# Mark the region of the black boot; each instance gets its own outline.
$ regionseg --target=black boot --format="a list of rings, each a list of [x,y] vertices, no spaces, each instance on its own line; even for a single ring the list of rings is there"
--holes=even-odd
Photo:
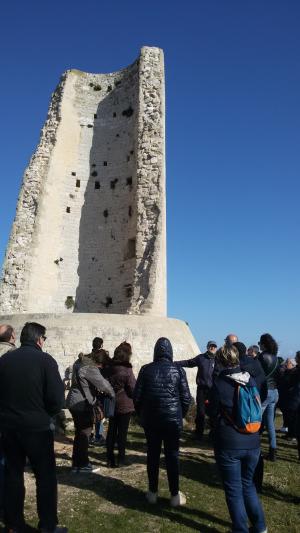
[[[269,453],[266,458],[268,460],[272,462],[275,462],[276,460],[276,448],[274,448],[270,447],[269,449]]]

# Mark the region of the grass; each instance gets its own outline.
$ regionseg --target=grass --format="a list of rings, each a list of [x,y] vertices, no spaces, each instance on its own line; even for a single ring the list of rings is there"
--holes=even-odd
[[[203,533],[224,533],[230,531],[230,522],[223,492],[215,465],[212,450],[207,440],[200,448],[193,439],[190,431],[183,431],[181,458],[181,490],[188,496],[187,506],[177,509],[170,508],[166,474],[163,461],[160,476],[159,501],[157,505],[151,506],[145,501],[144,492],[147,487],[145,444],[142,429],[136,425],[132,425],[129,432],[128,457],[133,464],[129,467],[111,470],[105,467],[105,452],[103,448],[91,448],[90,457],[93,462],[103,465],[99,473],[88,475],[70,474],[71,442],[61,442],[57,444],[57,464],[59,487],[59,521],[68,527],[70,532],[92,533],[118,531],[125,533],[166,533],[199,531]],[[278,461],[274,463],[265,462],[264,492],[262,499],[269,533],[300,533],[300,516],[299,512],[300,494],[300,464],[297,459],[296,447],[278,437]],[[32,474],[26,474],[27,497],[26,502],[26,519],[33,528],[37,523],[34,492],[35,488]],[[263,449],[267,448],[266,438],[263,438]]]

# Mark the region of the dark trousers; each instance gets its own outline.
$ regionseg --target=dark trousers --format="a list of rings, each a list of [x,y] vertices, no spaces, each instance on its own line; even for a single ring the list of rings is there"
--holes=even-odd
[[[207,388],[200,388],[198,385],[197,389],[196,400],[196,411],[195,426],[195,430],[197,434],[200,438],[202,437],[204,432],[205,416],[205,403],[208,398],[209,394],[209,389]]]
[[[107,457],[109,461],[114,461],[114,451],[115,445],[117,442],[118,452],[118,456],[121,461],[125,458],[126,445],[128,429],[131,415],[131,413],[127,413],[125,414],[117,414],[114,416],[109,418],[109,423],[108,427],[106,440],[107,452]]]
[[[149,491],[156,493],[158,489],[159,470],[159,466],[162,443],[163,443],[167,474],[170,493],[173,496],[177,495],[179,491],[179,446],[180,430],[176,427],[170,427],[166,426],[164,429],[152,428],[145,428],[145,434],[147,442],[147,469],[149,485]]]
[[[5,431],[2,435],[3,446],[5,458],[4,517],[6,528],[21,529],[25,526],[24,515],[24,499],[25,495],[24,478],[24,469],[26,462],[26,457],[28,457],[36,479],[37,510],[39,518],[39,527],[49,530],[55,529],[57,522],[57,486],[53,431],[47,431],[36,432],[16,431]]]
[[[90,410],[85,412],[72,412],[73,421],[74,421],[75,432],[73,444],[72,464],[74,468],[86,467],[89,463],[88,450],[89,442],[89,438],[92,432],[94,421],[93,413]]]
[[[232,533],[249,533],[248,518],[255,532],[263,532],[266,528],[264,513],[254,485],[253,478],[260,454],[260,448],[248,450],[219,450],[215,451],[216,462],[219,468],[223,483],[227,505],[232,521]]]

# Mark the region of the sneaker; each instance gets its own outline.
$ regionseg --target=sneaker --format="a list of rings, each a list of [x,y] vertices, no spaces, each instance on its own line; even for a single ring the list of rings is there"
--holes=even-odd
[[[148,503],[152,504],[156,504],[157,502],[157,491],[156,493],[149,491],[147,491],[145,496],[148,502]]]
[[[288,427],[286,427],[282,426],[279,430],[280,433],[287,433],[288,431]]]
[[[83,467],[78,468],[78,473],[94,473],[100,471],[100,467],[94,466],[90,463],[89,464]]]
[[[176,507],[187,504],[186,503],[186,497],[183,493],[179,491],[177,495],[171,497],[170,501],[170,505],[173,507]]]

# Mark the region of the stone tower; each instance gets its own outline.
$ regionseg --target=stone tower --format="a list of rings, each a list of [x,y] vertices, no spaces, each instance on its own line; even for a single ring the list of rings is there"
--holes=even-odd
[[[49,352],[58,358],[62,367],[69,363],[80,350],[89,349],[92,336],[101,335],[110,349],[125,338],[132,342],[134,351],[138,351],[137,367],[151,356],[153,344],[158,336],[169,336],[175,345],[178,355],[192,355],[198,352],[198,348],[185,323],[166,318],[166,232],[165,179],[165,108],[163,51],[157,48],[143,47],[138,59],[129,67],[111,74],[93,74],[72,70],[65,72],[52,96],[46,122],[42,130],[39,144],[25,172],[19,197],[16,215],[6,253],[0,287],[0,322],[9,321],[19,329],[26,320],[40,321],[48,327]],[[80,328],[80,343],[75,334]]]
[[[26,170],[18,203],[17,212],[4,264],[4,274],[0,291],[0,312],[34,313],[81,312],[166,315],[166,253],[165,220],[164,71],[162,50],[143,47],[140,57],[130,67],[112,74],[90,74],[74,70],[65,73],[52,97],[47,119],[43,128],[39,145]]]

